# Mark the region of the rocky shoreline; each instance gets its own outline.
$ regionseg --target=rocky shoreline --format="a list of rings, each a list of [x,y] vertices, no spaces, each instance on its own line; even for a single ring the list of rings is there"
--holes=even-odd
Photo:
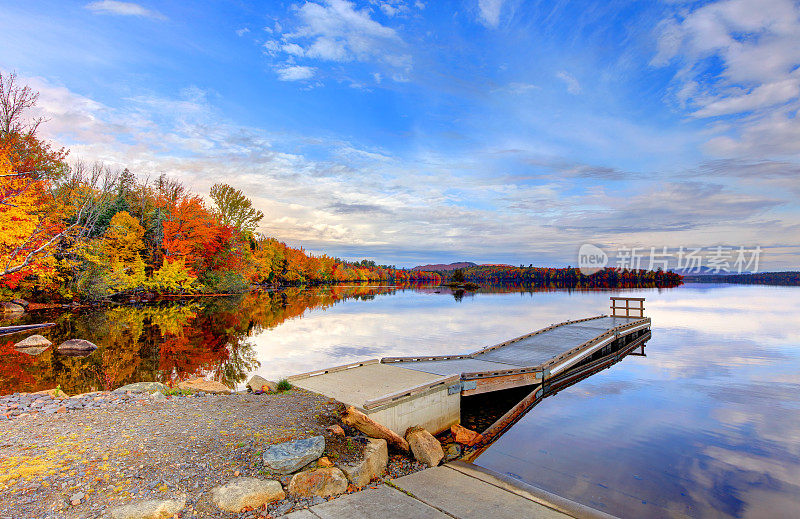
[[[452,447],[444,449],[427,431],[414,429],[406,435],[409,452],[391,447],[383,438],[371,438],[340,420],[349,413],[339,402],[299,389],[274,393],[268,385],[255,384],[256,393],[229,393],[208,382],[196,380],[175,390],[156,383],[142,383],[117,389],[68,397],[56,389],[36,394],[16,394],[0,397],[0,518],[133,518],[165,517],[264,518],[277,517],[364,488],[376,487],[391,479],[419,471],[457,453]]]

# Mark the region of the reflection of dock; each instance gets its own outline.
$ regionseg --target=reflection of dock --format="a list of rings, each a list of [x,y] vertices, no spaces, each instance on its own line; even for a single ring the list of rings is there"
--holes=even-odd
[[[555,391],[612,363],[634,349],[642,346],[649,337],[650,319],[643,316],[643,298],[612,298],[612,315],[562,322],[466,355],[391,357],[361,362],[288,377],[292,384],[336,399],[359,409],[376,421],[403,435],[409,426],[419,425],[436,434],[459,422],[461,397],[526,386],[533,392],[486,432],[483,437],[488,441],[504,430],[547,393]]]

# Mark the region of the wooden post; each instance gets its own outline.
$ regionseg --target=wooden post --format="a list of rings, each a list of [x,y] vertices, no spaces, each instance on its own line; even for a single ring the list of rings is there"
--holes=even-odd
[[[633,317],[644,318],[644,302],[645,298],[627,297],[611,297],[611,303],[612,317],[624,317],[629,318]],[[633,306],[630,302],[638,302],[638,306]],[[622,306],[621,301],[625,302],[625,306]],[[622,312],[624,309],[624,316]]]

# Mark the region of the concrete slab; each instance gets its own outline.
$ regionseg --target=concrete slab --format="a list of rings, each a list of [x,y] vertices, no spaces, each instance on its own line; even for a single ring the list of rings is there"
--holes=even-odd
[[[562,519],[570,516],[521,496],[445,466],[440,466],[415,473],[391,481],[399,488],[411,494],[421,501],[460,519],[517,519],[521,518],[542,519]],[[380,519],[386,519],[399,516],[384,516]]]
[[[382,485],[374,489],[370,489],[340,497],[336,499],[313,507],[312,511],[320,519],[451,519],[445,514],[397,490],[385,485]],[[306,519],[301,516],[296,519]]]
[[[389,364],[372,363],[359,367],[291,381],[293,385],[333,398],[345,404],[360,407],[367,401],[439,379],[440,375],[405,369]]]
[[[308,510],[300,510],[282,516],[286,519],[319,519],[319,517]]]

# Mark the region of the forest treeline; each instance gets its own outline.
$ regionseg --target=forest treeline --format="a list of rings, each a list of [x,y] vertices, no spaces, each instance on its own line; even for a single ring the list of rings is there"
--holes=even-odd
[[[800,272],[796,271],[783,271],[781,272],[771,272],[740,274],[716,275],[689,275],[685,276],[685,281],[689,282],[708,283],[756,284],[767,285],[790,286],[800,286]]]
[[[174,293],[236,293],[258,284],[280,285],[375,281],[398,282],[419,281],[440,282],[439,274],[398,269],[377,265],[373,261],[349,262],[325,255],[313,255],[256,232],[263,214],[254,208],[245,194],[224,183],[213,185],[207,200],[174,179],[162,175],[152,179],[136,176],[126,169],[119,174],[101,164],[67,163],[68,150],[54,148],[36,134],[42,120],[29,118],[29,110],[35,106],[38,95],[28,87],[17,85],[15,75],[0,75],[0,298],[10,296],[97,299],[143,292]]]
[[[516,267],[506,265],[481,265],[462,270],[464,281],[482,284],[511,284],[547,288],[622,288],[645,287],[668,287],[677,286],[682,283],[682,276],[671,271],[633,270],[614,268],[605,268],[591,275],[585,275],[577,268],[568,267],[564,268]]]

